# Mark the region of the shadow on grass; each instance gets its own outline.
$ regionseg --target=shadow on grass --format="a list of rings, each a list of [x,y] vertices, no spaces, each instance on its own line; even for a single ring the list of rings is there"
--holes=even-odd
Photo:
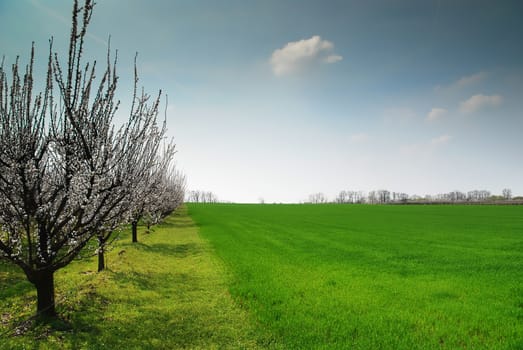
[[[30,318],[23,322],[16,322],[9,327],[8,332],[2,333],[9,339],[0,341],[0,349],[17,348],[21,343],[26,349],[57,348],[88,349],[125,348],[137,349],[146,348],[206,348],[206,342],[217,341],[215,337],[227,337],[227,335],[216,335],[216,322],[209,322],[215,315],[204,307],[192,305],[185,300],[187,292],[198,291],[202,288],[200,279],[187,273],[164,273],[142,274],[132,271],[127,273],[119,272],[111,272],[109,276],[119,287],[117,293],[128,290],[132,298],[117,304],[108,300],[93,286],[88,286],[73,298],[61,301],[58,307],[59,318],[46,320]],[[158,292],[158,304],[148,294],[140,295],[140,292],[130,292],[134,289]],[[175,308],[165,308],[165,300],[171,300],[179,306]],[[234,339],[224,339],[224,344],[233,343]]]
[[[155,273],[149,274],[133,272],[125,273],[111,273],[110,277],[117,285],[119,290],[129,290],[131,299],[110,305],[104,298],[95,291],[85,294],[78,304],[73,306],[66,318],[71,330],[52,329],[52,331],[40,331],[41,335],[50,336],[60,342],[62,347],[69,348],[103,349],[108,348],[121,349],[161,348],[208,348],[217,343],[225,347],[236,342],[232,334],[219,331],[220,323],[220,315],[201,304],[194,304],[186,300],[192,292],[202,290],[202,280],[195,276],[184,273]],[[144,292],[153,291],[157,293],[156,301],[151,299],[150,294],[132,291],[134,288]],[[170,299],[175,307],[166,307]]]
[[[192,255],[202,254],[203,248],[201,244],[194,243],[172,244],[162,243],[146,244],[138,242],[136,243],[125,243],[120,246],[123,248],[131,247],[134,249],[145,252],[159,254],[170,257],[177,258],[183,258]]]
[[[35,289],[22,272],[16,266],[4,264],[4,266],[0,266],[0,349],[4,349],[2,342],[3,338],[17,334],[21,334],[32,327],[33,321],[33,310],[28,307],[34,299],[31,295]]]
[[[161,224],[162,229],[163,228],[189,228],[196,227],[195,223],[191,220],[183,219],[176,219],[178,220],[173,220],[167,221]]]
[[[199,311],[192,309],[181,309],[171,313],[152,308],[148,309],[140,308],[139,312],[118,320],[106,320],[102,318],[84,317],[73,322],[74,331],[62,335],[64,343],[73,348],[103,349],[108,348],[120,349],[170,348],[174,349],[185,348],[206,348],[205,344],[221,343],[224,347],[235,343],[235,339],[225,334],[217,334],[215,325],[208,322],[208,316],[205,311]],[[92,324],[91,329],[82,329],[82,326]]]
[[[95,326],[98,317],[102,314],[107,302],[98,295],[93,287],[88,286],[78,294],[61,294],[62,290],[57,288],[55,298],[58,317],[54,318],[35,314],[36,298],[33,286],[25,279],[23,274],[12,274],[18,277],[8,280],[0,278],[0,286],[4,286],[4,282],[9,284],[8,294],[4,293],[4,288],[0,288],[0,299],[3,305],[0,309],[1,320],[0,325],[0,349],[20,348],[29,349],[41,349],[39,341],[46,341],[49,336],[57,335],[61,338],[80,332],[88,332],[91,337],[99,334]],[[14,303],[8,302],[11,296]]]
[[[192,255],[197,255],[202,252],[202,248],[201,244],[194,243],[176,244],[176,245],[161,243],[150,245],[150,249],[156,253],[161,253],[159,254],[167,255],[179,258],[183,258]]]
[[[10,269],[0,267],[0,300],[6,300],[7,298],[16,297],[26,294],[33,290],[34,290],[34,286],[28,281],[26,277],[19,269],[19,268],[13,265]]]
[[[162,228],[189,228],[196,227],[196,224],[190,218],[186,217],[178,217],[174,216],[168,218],[157,227]]]
[[[113,278],[117,284],[118,284],[123,288],[127,287],[130,285],[143,290],[151,290],[155,288],[157,284],[153,281],[156,280],[149,275],[132,271],[127,272],[113,272]]]

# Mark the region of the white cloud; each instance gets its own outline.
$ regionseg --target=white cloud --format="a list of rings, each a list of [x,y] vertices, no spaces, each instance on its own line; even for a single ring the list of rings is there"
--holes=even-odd
[[[442,85],[437,85],[435,88],[436,91],[453,91],[457,89],[461,89],[467,86],[471,86],[476,85],[482,81],[486,78],[488,74],[482,71],[471,75],[464,76],[455,81],[448,85],[440,86]]]
[[[479,72],[468,76],[466,76],[461,78],[453,84],[459,87],[460,87],[477,84],[478,83],[485,79],[486,75],[487,76],[486,72]]]
[[[447,144],[452,140],[452,136],[446,134],[421,142],[406,144],[400,146],[399,151],[401,155],[407,157],[412,160],[417,159],[419,160],[424,159],[424,160],[431,159],[438,150],[443,146]]]
[[[317,35],[307,39],[288,43],[282,48],[275,50],[272,54],[270,61],[273,71],[276,76],[280,76],[296,72],[316,62],[321,62],[329,64],[342,60],[342,56],[331,53],[334,48],[334,45],[331,41],[323,40]]]
[[[447,144],[451,139],[452,137],[449,135],[446,134],[432,139],[431,141],[431,145],[435,145],[434,146]]]
[[[442,108],[432,108],[430,112],[427,114],[426,121],[431,122],[438,120],[442,117],[448,113],[448,112],[446,109]]]
[[[343,59],[342,56],[338,55],[328,55],[324,60],[325,63],[334,63],[342,60]]]
[[[496,106],[502,103],[502,96],[498,95],[487,95],[477,94],[464,101],[460,103],[460,111],[463,113],[472,113],[481,109],[485,107],[492,106]]]

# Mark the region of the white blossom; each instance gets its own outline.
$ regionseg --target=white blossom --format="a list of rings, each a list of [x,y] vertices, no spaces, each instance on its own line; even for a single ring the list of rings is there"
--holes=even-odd
[[[131,217],[142,198],[148,209],[161,197],[165,187],[157,177],[167,177],[158,169],[169,169],[174,151],[174,144],[167,146],[167,156],[162,155],[160,148],[166,132],[166,124],[157,122],[161,94],[152,97],[144,92],[138,93],[136,76],[132,98],[133,104],[128,120],[118,128],[113,121],[119,102],[114,98],[118,79],[115,73],[116,59],[111,63],[110,51],[104,71],[95,79],[94,64],[83,60],[83,41],[93,5],[91,1],[86,0],[82,8],[74,1],[73,24],[70,41],[72,49],[65,64],[53,51],[52,40],[50,46],[47,75],[43,78],[43,90],[35,95],[33,81],[34,47],[28,65],[23,69],[18,61],[12,66],[10,74],[1,64],[0,72],[0,256],[18,264],[31,279],[31,275],[43,270],[54,271],[68,264],[97,234],[109,234]]]

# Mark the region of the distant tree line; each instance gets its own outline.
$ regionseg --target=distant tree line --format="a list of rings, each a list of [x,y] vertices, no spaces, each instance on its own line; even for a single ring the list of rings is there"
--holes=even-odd
[[[210,191],[194,190],[190,190],[192,191],[188,191],[185,197],[186,198],[186,202],[197,203],[218,203],[219,201],[217,195]]]
[[[472,190],[467,192],[455,191],[433,195],[428,194],[423,196],[416,195],[412,195],[402,192],[393,192],[383,189],[370,191],[366,193],[362,191],[342,190],[338,194],[333,200],[329,200],[325,194],[321,192],[311,194],[305,203],[318,204],[328,203],[351,204],[401,204],[424,203],[493,203],[514,203],[523,202],[523,197],[512,197],[512,189],[506,188],[498,195],[493,195],[489,190]]]

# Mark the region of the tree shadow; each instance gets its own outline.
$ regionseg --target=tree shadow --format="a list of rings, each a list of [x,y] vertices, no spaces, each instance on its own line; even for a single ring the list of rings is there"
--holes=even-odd
[[[185,228],[196,227],[196,224],[190,218],[182,217],[175,218],[177,217],[173,218],[170,218],[165,221],[159,225],[159,227],[164,228]]]
[[[217,348],[228,348],[237,341],[232,333],[228,332],[226,323],[220,326],[221,314],[213,312],[212,305],[207,308],[187,302],[191,294],[201,292],[203,279],[188,273],[140,273],[133,271],[128,273],[118,272],[111,272],[110,277],[122,290],[137,288],[144,291],[154,291],[158,298],[158,306],[147,293],[139,297],[133,292],[134,297],[125,303],[125,315],[114,313],[114,306],[108,305],[104,298],[94,291],[85,295],[79,303],[71,311],[69,320],[72,330],[65,332],[53,330],[55,338],[62,338],[64,347],[96,349],[109,348],[150,348],[163,349],[167,343],[170,348],[216,348],[216,343],[223,344]],[[172,298],[175,307],[169,308],[161,305]],[[107,311],[107,306],[111,307],[112,311]],[[217,331],[222,327],[225,331]]]
[[[0,300],[5,300],[12,297],[17,297],[21,295],[24,295],[34,290],[34,286],[28,281],[24,273],[18,270],[20,269],[14,265],[11,267],[0,267]]]
[[[46,342],[49,336],[57,336],[61,338],[74,334],[83,332],[88,333],[90,337],[96,336],[99,332],[95,326],[99,320],[99,318],[107,304],[107,301],[97,294],[94,288],[89,288],[80,295],[75,295],[74,300],[69,299],[62,294],[56,294],[56,299],[57,317],[52,317],[35,314],[32,306],[30,312],[21,315],[19,309],[15,310],[13,315],[8,314],[6,310],[0,309],[1,316],[11,316],[0,324],[5,327],[0,333],[11,338],[17,338],[22,337],[26,339],[32,339],[32,342],[24,342],[23,348],[41,349],[40,341]],[[26,294],[19,294],[14,296],[14,301],[26,300],[27,305],[33,306],[36,297],[27,295],[33,292],[32,286],[29,282],[25,281],[26,289],[21,292]],[[14,285],[10,285],[10,292],[14,293],[16,289]],[[0,294],[0,299],[3,300],[3,295]],[[3,348],[2,343],[0,343],[0,348]],[[8,312],[13,312],[12,308]],[[30,348],[27,344],[31,344]]]
[[[178,258],[182,258],[193,255],[197,255],[202,253],[203,249],[202,245],[197,243],[192,243],[174,244],[157,243],[150,246],[150,250],[163,255],[166,255]]]
[[[203,248],[202,244],[194,243],[169,244],[165,243],[143,244],[145,243],[136,242],[138,243],[125,243],[121,245],[122,249],[121,252],[124,252],[126,247],[131,247],[136,250],[141,251],[164,255],[165,256],[177,258],[182,258],[193,255],[197,255],[202,253],[204,248]]]
[[[71,349],[81,348],[96,349],[115,348],[140,349],[144,348],[157,349],[164,349],[168,343],[170,348],[177,349],[187,348],[231,348],[231,344],[238,342],[231,333],[216,331],[216,323],[211,321],[214,316],[219,320],[219,316],[209,315],[209,310],[198,310],[191,308],[181,308],[176,310],[166,311],[156,308],[150,308],[140,307],[138,311],[123,318],[116,320],[105,319],[104,317],[89,317],[85,315],[73,321],[74,330],[66,335],[66,343],[70,344]],[[220,347],[216,347],[216,343],[222,344]],[[82,328],[86,326],[91,328]]]
[[[156,287],[156,283],[154,282],[154,278],[151,278],[151,275],[146,274],[133,271],[127,272],[113,272],[112,276],[115,282],[121,286],[122,288],[127,287],[131,285],[142,290],[151,290]]]

